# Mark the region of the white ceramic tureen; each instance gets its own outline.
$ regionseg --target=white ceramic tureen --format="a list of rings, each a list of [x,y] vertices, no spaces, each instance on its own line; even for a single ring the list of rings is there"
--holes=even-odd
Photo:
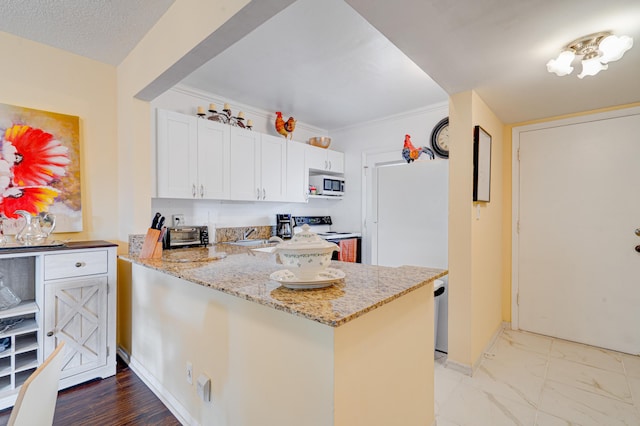
[[[326,241],[310,230],[309,225],[302,225],[302,231],[295,234],[291,240],[282,242],[276,246],[274,252],[278,254],[283,265],[300,280],[307,281],[311,281],[317,278],[318,274],[324,270],[330,265],[333,252],[340,250],[339,246],[333,243]]]

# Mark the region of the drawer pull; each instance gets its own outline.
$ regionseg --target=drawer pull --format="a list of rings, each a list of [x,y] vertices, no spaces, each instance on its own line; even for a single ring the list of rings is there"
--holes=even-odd
[[[79,268],[84,266],[87,265],[83,262],[76,262],[75,265],[75,267]]]
[[[46,337],[52,337],[54,333],[53,331],[49,331],[46,335],[48,336]]]

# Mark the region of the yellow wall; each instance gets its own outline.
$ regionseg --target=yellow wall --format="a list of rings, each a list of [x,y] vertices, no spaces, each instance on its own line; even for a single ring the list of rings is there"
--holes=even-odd
[[[453,95],[450,99],[450,136],[452,145],[450,154],[449,211],[449,353],[448,358],[451,362],[470,368],[476,365],[483,351],[501,325],[502,318],[504,259],[503,235],[504,195],[504,126],[476,93],[472,91]],[[473,127],[479,125],[492,136],[491,169],[491,194],[489,203],[472,203],[473,181]]]
[[[151,128],[151,111],[149,103],[135,98],[137,94],[153,82],[245,5],[248,1],[233,2],[232,7],[224,1],[175,2],[130,54],[117,68],[117,136],[118,158],[117,192],[119,199],[118,215],[120,219],[118,235],[124,249],[129,234],[142,234],[149,225],[151,216],[152,178],[153,168]],[[131,333],[132,325],[130,304],[132,288],[130,266],[119,260],[118,296],[118,345],[130,353],[132,349]]]
[[[248,3],[248,0],[232,2],[217,0],[215,1],[175,2],[121,64],[117,67],[117,96],[119,161],[120,169],[118,184],[120,202],[119,215],[122,219],[119,234],[121,239],[126,240],[129,234],[144,232],[149,223],[151,216],[152,181],[151,112],[149,104],[134,97],[152,83]]]
[[[116,71],[115,67],[5,33],[0,32],[0,50],[3,54],[2,77],[0,81],[0,102],[2,103],[78,116],[80,121],[81,185],[83,217],[83,231],[78,233],[56,234],[56,238],[79,240],[104,239],[113,241],[117,240],[118,220],[116,215],[118,202],[117,185],[116,96]]]

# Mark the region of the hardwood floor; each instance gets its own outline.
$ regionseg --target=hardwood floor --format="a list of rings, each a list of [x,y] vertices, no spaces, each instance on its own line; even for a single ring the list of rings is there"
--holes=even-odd
[[[92,381],[61,391],[58,396],[53,424],[62,426],[83,425],[181,425],[178,421],[162,403],[130,369],[119,357],[116,376],[105,379]],[[6,425],[11,412],[10,408],[0,412],[0,424]]]

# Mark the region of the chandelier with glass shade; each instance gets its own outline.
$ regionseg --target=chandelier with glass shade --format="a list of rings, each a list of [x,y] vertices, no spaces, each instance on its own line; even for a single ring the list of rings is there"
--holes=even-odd
[[[564,76],[570,74],[573,70],[572,63],[576,56],[582,56],[582,71],[577,77],[581,79],[587,76],[592,76],[608,68],[608,63],[621,59],[625,52],[631,48],[633,44],[633,38],[626,36],[616,36],[608,32],[599,32],[575,40],[567,45],[557,58],[550,60],[547,64],[547,70],[559,76]]]

